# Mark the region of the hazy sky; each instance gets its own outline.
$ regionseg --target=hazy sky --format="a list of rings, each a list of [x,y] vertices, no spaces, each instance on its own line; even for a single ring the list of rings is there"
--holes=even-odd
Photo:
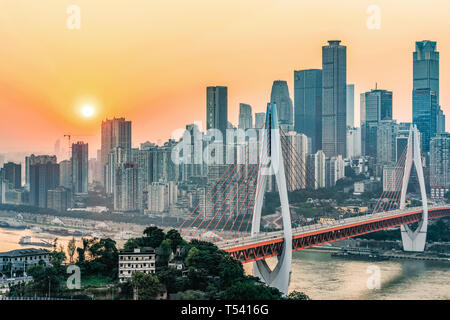
[[[394,91],[393,118],[403,121],[411,121],[412,57],[416,40],[437,40],[440,53],[440,101],[450,126],[450,27],[450,1],[446,0],[277,0],[44,0],[0,0],[0,153],[38,150],[51,151],[57,138],[65,145],[64,133],[72,133],[74,140],[89,140],[91,156],[99,146],[100,123],[105,117],[122,116],[133,121],[133,145],[147,140],[164,142],[176,128],[184,128],[187,123],[205,120],[206,85],[224,85],[229,87],[229,120],[237,124],[239,102],[251,104],[254,112],[264,112],[273,80],[288,80],[291,96],[293,100],[293,70],[321,67],[321,46],[331,39],[339,39],[347,48],[347,83],[355,83],[355,122],[359,120],[359,94],[375,87]],[[81,30],[67,28],[67,7],[74,4],[81,8]],[[366,26],[368,6],[376,4],[381,10],[381,29],[370,29]],[[81,117],[80,109],[83,104],[95,105],[96,115],[89,119]]]

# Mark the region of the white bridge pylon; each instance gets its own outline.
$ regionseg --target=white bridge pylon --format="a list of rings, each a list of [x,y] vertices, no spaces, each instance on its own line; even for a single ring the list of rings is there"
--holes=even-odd
[[[428,222],[428,211],[427,198],[424,179],[419,136],[417,128],[415,125],[410,127],[409,137],[407,144],[407,151],[403,177],[400,202],[400,209],[404,209],[408,184],[413,163],[414,163],[418,177],[421,194],[423,212],[421,221],[415,231],[412,231],[408,225],[401,225],[401,234],[404,251],[423,252],[425,248]]]
[[[266,123],[260,144],[262,146],[260,154],[260,166],[258,173],[255,204],[253,214],[251,234],[253,236],[260,233],[261,214],[267,181],[270,175],[275,175],[277,185],[280,198],[284,237],[284,246],[281,254],[278,258],[278,262],[275,268],[271,270],[265,260],[260,260],[253,263],[253,267],[254,275],[260,278],[263,282],[272,287],[276,288],[285,295],[287,294],[289,285],[292,259],[292,228],[286,180],[280,137],[280,131],[278,125],[278,118],[276,104],[267,103]]]

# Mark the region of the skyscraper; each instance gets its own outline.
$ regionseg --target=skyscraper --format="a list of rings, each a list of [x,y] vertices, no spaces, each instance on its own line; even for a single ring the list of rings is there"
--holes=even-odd
[[[21,164],[17,164],[12,162],[8,162],[3,165],[2,176],[3,174],[3,180],[8,182],[13,189],[19,189],[21,186]]]
[[[71,198],[71,191],[64,187],[60,186],[54,189],[48,190],[47,203],[47,208],[55,210],[59,212],[64,212],[70,207],[72,203]]]
[[[28,191],[30,191],[30,168],[31,156],[26,156],[25,159],[25,189]]]
[[[266,116],[264,112],[260,112],[262,113],[255,113],[255,129],[260,129],[264,126],[266,118]]]
[[[438,111],[437,128],[437,133],[445,133],[445,116],[442,109],[440,107]]]
[[[322,132],[322,147],[326,156],[329,157],[340,155],[345,155],[346,151],[346,121],[347,123],[346,108],[346,46],[341,46],[339,41],[329,41],[328,45],[322,47]]]
[[[347,130],[347,149],[346,156],[347,158],[351,158],[360,157],[361,155],[361,128],[348,127]]]
[[[47,156],[49,155],[37,156],[31,155],[30,160],[30,205],[43,208],[47,208],[47,204],[48,190],[52,190],[59,186],[59,166],[57,163],[56,156]]]
[[[326,181],[325,180],[325,174],[326,164],[325,166],[326,159],[325,155],[321,149],[314,154],[308,154],[306,160],[306,173],[307,177],[306,180],[307,184],[307,188],[319,189],[320,188],[325,188]]]
[[[68,189],[72,189],[72,164],[70,160],[64,160],[59,163],[60,173],[60,186],[62,186]]]
[[[114,188],[116,184],[115,180],[116,178],[116,172],[119,167],[124,163],[130,161],[130,157],[124,148],[120,147],[114,147],[109,153],[107,164],[105,166],[105,189],[107,194],[114,194]]]
[[[346,110],[347,116],[346,120],[347,126],[353,128],[354,126],[354,84],[348,84],[346,87]]]
[[[361,149],[362,155],[374,157],[375,158],[377,154],[377,125],[382,120],[392,120],[392,92],[390,91],[376,89],[360,94],[360,109],[361,135]]]
[[[407,147],[408,140],[409,136],[410,126],[411,128],[411,123],[400,123],[399,122],[397,131],[395,151],[396,155],[395,162],[398,162],[401,157],[402,157],[403,153]]]
[[[311,139],[311,148],[313,153],[322,148],[322,70],[318,69],[310,69],[306,70],[294,71],[294,105],[295,131],[304,134]]]
[[[207,87],[207,97],[206,120],[206,129],[217,129],[221,131],[223,140],[225,143],[226,139],[226,131],[228,123],[228,104],[227,87],[223,86]]]
[[[413,122],[417,127],[421,134],[421,148],[424,153],[429,152],[430,140],[436,135],[438,127],[439,105],[438,107],[436,91],[435,92],[428,88],[424,89],[416,89],[413,93]]]
[[[437,102],[439,105],[439,53],[436,49],[436,42],[434,41],[425,40],[416,42],[416,50],[413,54],[413,92],[418,89],[425,89],[427,88],[436,93],[437,98]]]
[[[146,197],[147,187],[151,184],[152,178],[152,166],[153,160],[151,148],[143,149],[141,147],[141,150],[137,149],[132,149],[132,161],[137,164],[138,170],[138,192],[137,196],[138,202],[138,209],[144,209],[144,202],[146,202]]]
[[[308,140],[306,135],[292,131],[287,133],[285,137],[287,143],[286,148],[287,154],[290,155],[290,158],[285,159],[286,183],[287,182],[288,191],[292,191],[306,188],[306,171],[299,168],[293,166],[294,162],[294,158],[301,162],[301,166],[306,166],[306,158],[308,147]]]
[[[396,162],[396,140],[398,129],[398,125],[395,120],[383,120],[378,123],[377,130],[377,165],[381,166],[388,165],[394,165]]]
[[[114,209],[120,211],[135,211],[139,209],[138,202],[138,195],[139,191],[138,186],[138,164],[130,162],[126,162],[119,165],[119,166],[116,170],[116,174],[114,190]]]
[[[239,116],[239,129],[244,129],[244,130],[248,129],[253,128],[253,126],[252,109],[250,105],[246,104],[240,103]]]
[[[118,147],[123,148],[124,152],[128,154],[128,160],[131,155],[131,121],[126,121],[125,118],[114,118],[110,120],[108,119],[102,121],[101,134],[101,172],[102,182],[105,183],[105,167],[107,163],[109,158],[109,154],[112,149]]]
[[[439,53],[436,49],[436,41],[425,40],[416,42],[416,49],[413,53],[413,121],[422,135],[422,152],[429,152],[430,139],[435,136],[437,132],[442,132],[442,124],[444,117],[443,113],[439,105]]]
[[[436,136],[431,139],[430,148],[430,181],[431,193],[432,197],[437,198],[441,198],[445,196],[446,192],[448,192],[450,187],[450,134],[446,133],[436,135]]]
[[[282,130],[286,132],[292,131],[294,129],[293,124],[293,106],[291,98],[290,98],[288,86],[286,81],[278,80],[273,82],[271,93],[271,103],[276,104],[278,115],[279,121],[279,125]]]
[[[78,194],[88,194],[88,179],[89,177],[88,172],[89,168],[88,155],[88,143],[78,142],[73,144],[72,145],[72,189],[73,193]]]

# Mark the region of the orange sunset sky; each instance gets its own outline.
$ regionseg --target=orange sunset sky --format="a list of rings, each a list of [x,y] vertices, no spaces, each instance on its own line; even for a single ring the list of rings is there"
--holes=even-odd
[[[133,146],[145,141],[164,142],[173,131],[195,121],[205,121],[206,85],[224,85],[229,87],[229,121],[237,124],[239,102],[251,104],[254,112],[264,112],[273,80],[287,80],[293,100],[293,70],[321,67],[321,46],[331,39],[340,39],[347,48],[347,83],[355,83],[355,122],[359,124],[359,94],[375,87],[394,91],[393,111],[394,119],[411,122],[412,56],[416,40],[437,40],[440,54],[440,102],[447,117],[447,128],[450,121],[450,0],[440,0],[207,0],[0,0],[0,153],[17,152],[51,152],[57,138],[65,146],[64,133],[72,134],[74,139],[90,142],[90,153],[93,157],[100,144],[100,123],[105,117],[122,116],[133,121]],[[374,3],[381,8],[381,29],[373,30],[366,28],[367,8]],[[81,10],[81,30],[71,30],[66,26],[68,5],[77,4]],[[81,115],[81,107],[86,103],[95,107],[94,117],[86,118]]]

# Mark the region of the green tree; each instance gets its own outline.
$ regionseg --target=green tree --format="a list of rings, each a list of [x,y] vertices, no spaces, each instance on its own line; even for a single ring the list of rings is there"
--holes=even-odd
[[[311,300],[305,293],[297,291],[294,291],[289,294],[288,293],[287,299],[292,300]]]
[[[82,262],[86,260],[86,253],[88,253],[90,247],[95,240],[93,239],[82,238],[82,248],[77,248],[78,258],[78,262]]]
[[[28,269],[28,274],[33,277],[33,281],[29,289],[31,291],[30,294],[34,294],[44,296],[58,296],[61,290],[60,284],[62,280],[62,277],[58,268],[52,267],[44,267],[41,265],[36,265]]]
[[[173,229],[172,229],[168,231],[166,235],[166,239],[170,239],[171,240],[172,250],[174,253],[176,250],[177,246],[181,245],[184,242],[180,234],[177,230]]]
[[[151,226],[152,227],[147,227],[143,232],[146,237],[146,239],[144,239],[145,243],[146,246],[150,246],[151,247],[156,248],[160,246],[165,237],[163,230],[157,227]]]
[[[237,281],[244,277],[244,271],[242,263],[235,259],[229,255],[224,255],[220,263],[219,267],[220,271],[219,274],[221,282],[221,287],[226,288],[230,286]]]
[[[131,252],[136,248],[145,247],[144,238],[130,238],[132,239],[128,239],[126,243],[124,245],[124,250],[130,252]]]
[[[76,241],[74,237],[69,241],[67,248],[68,253],[69,257],[69,261],[72,263],[73,262],[73,258],[76,250]]]
[[[165,285],[166,288],[168,293],[176,293],[184,290],[184,284],[181,282],[177,280],[179,279],[184,279],[186,278],[181,278],[181,273],[180,271],[175,269],[176,268],[163,268],[162,270],[158,271],[157,276],[161,284]]]
[[[161,285],[158,279],[155,275],[143,273],[144,272],[133,272],[131,283],[133,287],[135,294],[135,299],[140,300],[151,300],[155,299],[161,290]]]
[[[159,256],[159,265],[162,266],[167,266],[170,256],[172,252],[172,246],[171,241],[170,239],[166,239],[161,242],[161,243],[158,254]]]
[[[222,292],[221,298],[225,300],[279,300],[282,298],[282,294],[278,289],[270,287],[258,282],[252,277],[247,277],[245,280],[237,282],[232,285]]]
[[[195,247],[192,247],[189,251],[185,260],[186,267],[187,266],[196,266],[200,254],[200,250]]]
[[[204,292],[197,290],[185,290],[187,291],[177,293],[177,296],[179,300],[206,300]]]

